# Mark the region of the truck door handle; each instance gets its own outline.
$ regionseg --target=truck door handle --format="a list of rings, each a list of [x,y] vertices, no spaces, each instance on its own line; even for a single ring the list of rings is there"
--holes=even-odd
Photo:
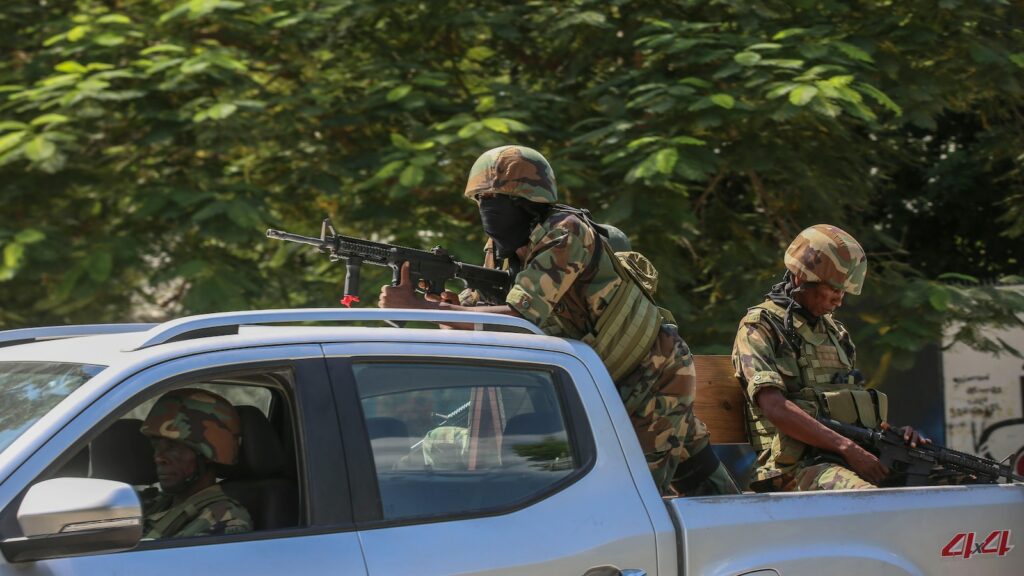
[[[589,569],[583,576],[647,576],[646,570],[640,569],[620,569],[614,566],[606,565]]]

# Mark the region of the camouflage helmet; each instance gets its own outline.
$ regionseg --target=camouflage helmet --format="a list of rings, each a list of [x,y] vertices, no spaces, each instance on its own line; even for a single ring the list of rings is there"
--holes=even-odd
[[[855,295],[860,294],[865,279],[867,267],[866,255],[862,247],[851,235],[837,227],[830,225],[820,224],[809,227],[798,234],[785,252],[785,267],[796,277],[807,282],[823,282],[834,288]]]
[[[620,229],[609,224],[602,224],[600,225],[608,234],[607,239],[609,244],[614,252],[632,252],[631,243],[627,235]]]
[[[240,436],[240,418],[232,404],[222,397],[205,389],[185,388],[172,391],[162,396],[151,409],[140,430],[143,435],[153,438],[163,438],[182,442],[199,454],[216,463],[227,465],[235,464],[238,456]]]
[[[472,166],[465,191],[465,196],[473,200],[477,194],[486,193],[505,194],[514,197],[520,197],[533,202],[551,204],[557,202],[557,187],[554,173],[550,165],[541,153],[528,147],[513,145],[495,148],[483,153]]]

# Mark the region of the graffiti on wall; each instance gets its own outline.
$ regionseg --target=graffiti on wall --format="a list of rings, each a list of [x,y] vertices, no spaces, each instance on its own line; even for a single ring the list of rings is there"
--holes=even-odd
[[[958,345],[943,351],[943,361],[946,443],[951,448],[1000,461],[1012,462],[1018,474],[1024,474],[1024,362],[1019,358],[1005,354],[998,357]],[[994,334],[1019,350],[1024,351],[1024,330],[1000,330]]]

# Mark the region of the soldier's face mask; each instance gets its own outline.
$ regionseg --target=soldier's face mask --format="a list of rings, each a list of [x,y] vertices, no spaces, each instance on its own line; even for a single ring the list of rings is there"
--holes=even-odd
[[[517,249],[527,244],[536,216],[513,200],[510,196],[501,194],[490,196],[483,196],[478,198],[479,208],[483,229],[488,236],[494,240],[495,246],[495,252],[498,259],[514,258]]]

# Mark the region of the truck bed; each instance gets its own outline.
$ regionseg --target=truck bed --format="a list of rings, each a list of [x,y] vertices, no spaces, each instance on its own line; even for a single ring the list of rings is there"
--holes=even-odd
[[[806,493],[749,494],[742,497],[677,498],[664,501],[679,532],[679,574],[735,575],[753,572],[758,576],[844,574],[949,576],[955,574],[1024,575],[1024,550],[1015,550],[1016,542],[1024,532],[1024,485],[973,485],[967,486],[904,488]]]

